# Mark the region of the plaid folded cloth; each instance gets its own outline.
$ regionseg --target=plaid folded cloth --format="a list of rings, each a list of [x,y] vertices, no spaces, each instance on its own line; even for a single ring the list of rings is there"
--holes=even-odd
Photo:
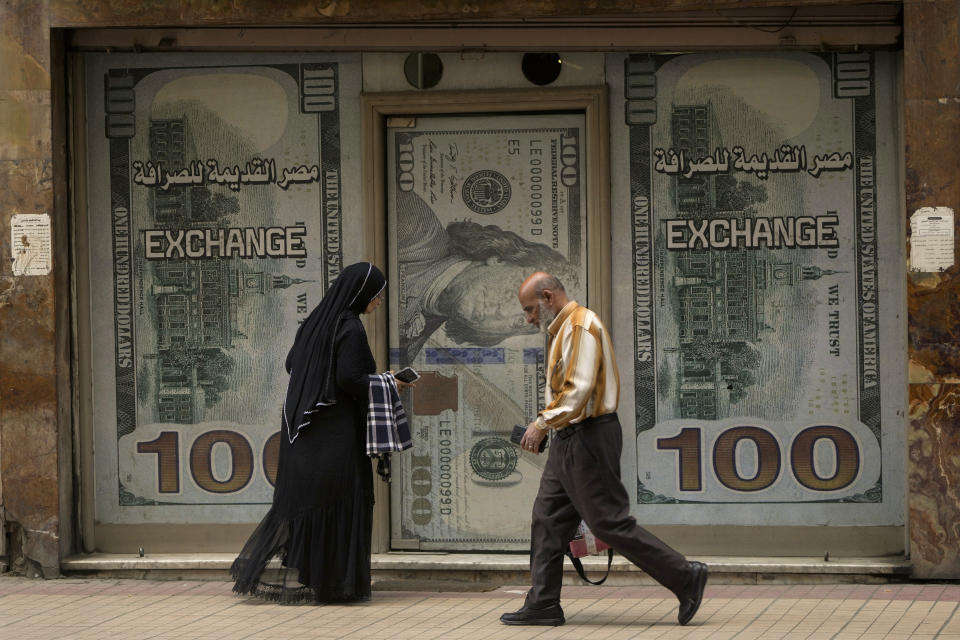
[[[412,447],[412,440],[408,421],[399,397],[395,380],[390,373],[369,375],[369,404],[367,418],[367,438],[366,451],[369,456],[380,458],[379,472],[383,477],[389,478],[389,453],[402,451]],[[386,465],[386,475],[382,470]]]

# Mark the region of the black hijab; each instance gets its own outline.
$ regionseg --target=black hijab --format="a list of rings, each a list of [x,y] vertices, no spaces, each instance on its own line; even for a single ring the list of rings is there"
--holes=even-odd
[[[290,374],[283,415],[289,441],[293,443],[300,430],[309,423],[309,415],[319,406],[328,406],[336,403],[335,354],[335,339],[343,318],[362,313],[373,299],[385,288],[386,280],[382,272],[368,261],[347,266],[330,287],[320,302],[298,329],[294,343],[286,358],[286,370]]]

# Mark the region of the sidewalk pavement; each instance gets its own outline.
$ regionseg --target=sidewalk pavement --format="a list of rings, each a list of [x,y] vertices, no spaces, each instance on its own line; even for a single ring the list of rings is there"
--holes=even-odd
[[[676,625],[677,600],[662,587],[564,587],[562,603],[568,623],[560,627],[507,627],[498,622],[500,614],[520,607],[525,587],[502,587],[486,592],[374,591],[372,600],[363,604],[282,606],[233,596],[229,582],[65,578],[47,581],[16,577],[0,577],[0,638],[12,640],[70,640],[120,638],[127,640],[203,639],[270,640],[301,638],[499,640],[508,638],[629,640],[634,638],[759,639],[925,639],[960,640],[960,584],[708,585],[703,605],[689,627]]]

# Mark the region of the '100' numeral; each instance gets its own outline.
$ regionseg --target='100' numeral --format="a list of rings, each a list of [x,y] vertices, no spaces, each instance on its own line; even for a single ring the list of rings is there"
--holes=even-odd
[[[789,452],[790,467],[795,480],[805,488],[818,491],[832,491],[843,489],[855,481],[860,468],[860,450],[855,438],[846,430],[838,426],[820,425],[806,428],[795,436]],[[782,462],[780,445],[774,436],[766,429],[754,426],[739,426],[724,430],[714,442],[712,454],[713,470],[720,483],[731,490],[748,492],[762,490],[771,486],[780,475]],[[670,438],[658,438],[657,445],[658,450],[674,450],[678,452],[679,484],[681,491],[701,491],[703,487],[702,466],[702,433],[700,428],[682,428],[678,435]],[[753,443],[756,452],[754,473],[749,477],[742,473],[739,463],[742,450],[741,443]],[[819,443],[833,448],[833,470],[818,469],[815,452]]]
[[[220,494],[234,493],[246,487],[252,479],[254,470],[254,452],[247,438],[241,434],[231,430],[212,430],[201,434],[192,443],[188,457],[191,476],[198,487],[208,492]],[[156,439],[137,443],[137,452],[157,455],[157,484],[159,494],[180,493],[180,475],[179,433],[175,431],[162,431]],[[265,442],[262,453],[262,468],[268,482],[274,486],[276,481],[280,434],[276,433]],[[230,477],[220,479],[215,476],[213,468],[214,447],[218,444],[225,445],[229,451],[230,461]]]

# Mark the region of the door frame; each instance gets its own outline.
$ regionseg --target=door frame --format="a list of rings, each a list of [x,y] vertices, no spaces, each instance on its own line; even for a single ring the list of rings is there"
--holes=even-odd
[[[588,306],[596,311],[604,322],[611,322],[611,265],[609,138],[609,112],[606,86],[525,89],[515,90],[427,91],[394,93],[365,93],[361,95],[363,250],[364,258],[378,265],[387,265],[386,156],[386,137],[388,118],[425,115],[438,116],[473,114],[548,114],[552,112],[581,113],[585,116],[586,134],[586,164],[587,276]],[[390,500],[389,485],[376,481],[372,551],[382,553],[390,550]],[[371,347],[381,369],[388,367],[388,319],[385,314],[377,314],[367,327]]]

